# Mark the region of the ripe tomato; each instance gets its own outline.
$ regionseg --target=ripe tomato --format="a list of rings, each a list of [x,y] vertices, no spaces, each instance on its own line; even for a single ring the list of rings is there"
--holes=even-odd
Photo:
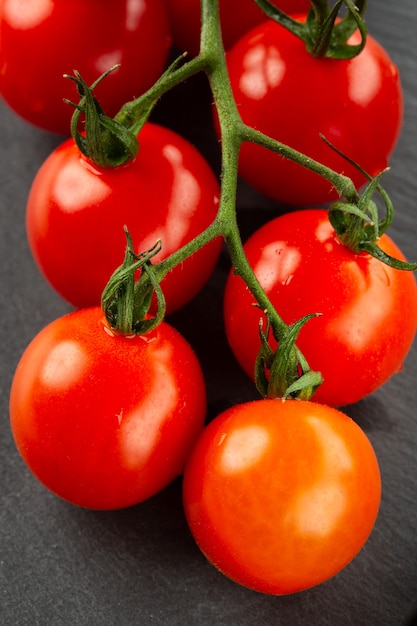
[[[30,469],[43,484],[57,495],[77,505],[95,509],[115,509],[129,506],[145,500],[163,488],[182,472],[183,464],[204,423],[206,404],[204,379],[197,358],[186,340],[168,324],[164,323],[145,336],[126,337],[112,334],[106,325],[100,307],[69,313],[48,325],[29,344],[16,369],[10,396],[11,427],[19,451]]]
[[[256,591],[272,594],[289,594],[315,586],[336,574],[354,558],[366,541],[374,525],[380,504],[381,485],[378,463],[370,441],[356,423],[335,409],[305,401],[258,400],[232,407],[210,422],[198,439],[184,470],[183,494],[186,517],[195,540],[210,562],[231,579]]]
[[[170,20],[173,39],[178,48],[187,52],[193,56],[198,55],[200,44],[200,27],[201,23],[200,6],[200,0],[165,0]],[[219,6],[222,28],[223,42],[226,49],[230,48],[238,39],[252,28],[268,18],[253,0],[220,0]],[[288,14],[295,14],[308,11],[310,7],[310,0],[273,0],[272,4]]]
[[[321,372],[324,382],[315,393],[314,400],[330,405],[339,406],[355,402],[374,391],[400,370],[416,333],[417,321],[417,290],[415,277],[411,272],[393,269],[365,253],[356,254],[340,244],[324,209],[291,212],[270,221],[253,234],[245,244],[248,261],[282,319],[289,325],[307,314],[318,313],[322,315],[310,320],[301,330],[297,343],[313,370]],[[226,331],[230,345],[239,362],[248,375],[253,376],[255,359],[260,345],[258,330],[260,310],[253,306],[254,299],[240,278],[231,273],[226,284],[224,307]],[[404,256],[388,236],[383,234],[379,242],[380,247],[391,256],[404,260]]]
[[[104,2],[100,0],[72,0],[66,3],[53,0],[39,0],[32,2],[17,0],[0,0],[0,92],[8,105],[27,121],[46,130],[68,135],[73,108],[63,102],[63,98],[78,99],[70,82],[63,78],[63,74],[78,70],[89,85],[116,63],[122,66],[99,85],[95,93],[107,115],[113,116],[124,103],[138,96],[154,83],[165,66],[171,43],[167,13],[162,0]]]
[[[138,252],[148,250],[159,237],[162,241],[162,250],[153,260],[161,260],[195,237],[213,221],[217,211],[219,196],[219,184],[212,170],[197,150],[177,133],[158,125],[146,123],[139,135],[140,151],[133,162],[117,168],[101,168],[94,165],[80,153],[72,139],[67,140],[50,155],[37,173],[29,194],[27,209],[27,228],[29,243],[35,259],[44,275],[57,292],[75,307],[95,306],[100,303],[101,293],[114,270],[122,263],[126,244],[124,225],[128,228]],[[211,274],[220,252],[221,240],[216,239],[169,273],[162,282],[169,312],[179,308],[196,294]]]
[[[243,37],[226,55],[232,89],[243,121],[254,128],[351,178],[358,188],[365,182],[364,176],[320,139],[321,134],[373,176],[386,168],[388,159],[394,148],[401,128],[403,100],[398,70],[383,48],[369,35],[363,51],[353,59],[345,61],[326,58],[313,58],[307,51],[303,42],[277,23],[268,20]],[[325,203],[337,197],[337,193],[324,178],[266,149],[251,143],[244,143],[240,157],[240,174],[249,184],[262,193],[284,204],[304,206]]]

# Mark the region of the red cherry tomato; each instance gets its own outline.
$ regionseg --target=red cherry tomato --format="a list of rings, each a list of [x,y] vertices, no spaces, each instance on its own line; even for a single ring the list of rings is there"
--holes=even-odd
[[[146,336],[125,337],[111,334],[98,307],[71,313],[49,324],[30,343],[19,362],[11,389],[10,404],[11,426],[18,450],[32,472],[51,491],[74,504],[95,509],[115,509],[129,506],[145,500],[163,488],[182,472],[183,464],[203,425],[205,416],[205,386],[200,366],[194,352],[182,336],[165,322]]]
[[[173,39],[178,48],[187,52],[192,56],[198,55],[200,45],[200,31],[201,19],[200,0],[165,0],[170,20]],[[268,18],[253,0],[220,0],[219,6],[222,29],[223,42],[226,49],[230,48],[238,39],[252,28]],[[303,12],[307,12],[310,7],[310,0],[273,0],[272,4],[288,14],[293,15]]]
[[[378,463],[370,441],[356,423],[335,409],[314,403],[301,401],[261,400],[235,406],[221,414],[206,427],[193,450],[184,470],[183,494],[186,517],[197,544],[211,563],[233,580],[256,591],[271,594],[289,594],[315,586],[336,574],[354,558],[366,541],[374,525],[379,508],[381,488]]]
[[[402,122],[402,91],[397,68],[382,47],[369,35],[363,52],[351,60],[315,59],[307,51],[303,42],[277,23],[268,20],[243,37],[226,55],[232,89],[243,121],[254,128],[351,178],[358,188],[366,181],[363,175],[327,145],[319,135],[324,135],[331,143],[373,176],[385,169],[398,137]],[[282,203],[303,206],[325,203],[336,197],[337,193],[325,179],[301,166],[255,144],[245,143],[242,147],[239,169],[242,178],[260,192]]]
[[[102,74],[115,64],[121,64],[120,68],[105,79],[97,88],[95,93],[107,115],[113,116],[125,102],[137,97],[153,84],[165,67],[171,43],[167,13],[162,0],[104,2],[100,0],[72,0],[66,3],[53,0],[39,0],[23,3],[19,0],[2,0],[0,7],[0,92],[6,102],[13,110],[27,121],[46,130],[68,135],[70,131],[70,120],[73,110],[63,99],[80,100],[72,85],[63,75],[78,70],[88,84],[92,83]]]
[[[115,168],[99,168],[82,156],[72,139],[67,140],[50,155],[37,173],[29,195],[27,207],[27,230],[31,250],[43,274],[58,293],[75,307],[98,306],[104,287],[114,270],[122,263],[126,244],[123,226],[127,226],[138,252],[147,251],[160,237],[163,249],[153,260],[161,260],[195,237],[213,221],[217,211],[219,195],[218,181],[208,164],[194,147],[176,133],[158,125],[146,123],[139,135],[139,153],[134,161],[124,166]],[[168,312],[178,309],[196,294],[210,276],[220,252],[221,240],[216,239],[169,273],[162,282]]]
[[[245,244],[248,261],[282,319],[289,325],[307,314],[318,313],[322,315],[312,319],[301,329],[297,343],[313,370],[321,372],[324,382],[316,392],[313,399],[330,405],[339,406],[355,402],[374,391],[400,370],[416,333],[417,321],[417,291],[415,277],[411,272],[393,269],[365,253],[356,254],[340,244],[327,216],[327,211],[318,209],[291,212],[270,221],[253,234]],[[259,332],[260,309],[253,306],[254,300],[240,278],[230,274],[226,287],[224,305],[226,332],[231,347],[239,362],[248,375],[253,376],[255,359],[260,345]],[[386,234],[379,241],[380,248],[392,256],[404,260],[403,254]]]

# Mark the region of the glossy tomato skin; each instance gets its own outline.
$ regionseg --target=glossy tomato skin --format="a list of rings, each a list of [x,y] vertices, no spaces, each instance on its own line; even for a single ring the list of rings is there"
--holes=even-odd
[[[170,325],[163,323],[154,331],[144,336],[125,337],[112,334],[105,324],[99,307],[74,312],[60,318],[45,327],[29,344],[16,369],[10,396],[11,427],[18,449],[29,468],[46,487],[59,496],[77,505],[94,509],[116,509],[136,504],[154,495],[182,472],[184,462],[204,423],[206,404],[205,386],[199,362],[187,341]]]
[[[207,162],[193,146],[172,130],[147,122],[139,134],[140,151],[133,162],[119,168],[99,168],[82,156],[72,139],[67,140],[50,155],[36,175],[28,197],[26,223],[29,242],[34,257],[43,274],[58,293],[75,307],[95,306],[100,303],[101,294],[112,273],[123,262],[126,240],[123,228],[127,226],[137,251],[142,252],[153,246],[157,239],[162,239],[162,251],[153,258],[155,262],[165,258],[204,230],[215,219],[219,197],[219,183]],[[220,252],[221,240],[216,239],[169,273],[162,282],[168,313],[181,307],[199,291],[213,270]]]
[[[378,463],[370,441],[356,423],[335,409],[310,402],[270,400],[260,400],[232,407],[210,422],[198,439],[184,470],[183,495],[185,511],[191,531],[197,543],[210,562],[231,579],[258,592],[278,595],[294,593],[315,586],[336,574],[354,558],[366,541],[374,525],[380,504],[381,484]]]
[[[270,21],[260,25],[242,38],[226,55],[232,89],[244,122],[340,173],[349,176],[358,188],[366,182],[362,174],[328,146],[320,137],[322,135],[372,176],[385,169],[400,132],[403,113],[403,97],[398,70],[384,49],[369,35],[365,48],[357,57],[347,61],[313,58],[307,51],[303,42],[276,23]],[[244,143],[240,158],[240,174],[249,184],[262,193],[284,204],[302,206],[321,204],[334,199],[338,194],[324,178],[255,144]]]
[[[165,0],[171,25],[173,40],[179,49],[186,51],[192,56],[198,55],[200,44],[200,33],[201,21],[199,0]],[[228,50],[242,36],[255,26],[268,19],[262,11],[253,0],[220,0],[219,5],[224,47]],[[310,0],[275,0],[271,3],[291,16],[306,11],[310,8]]]
[[[72,74],[74,69],[79,71],[88,84],[92,84],[101,74],[116,64],[122,64],[120,68],[99,85],[95,93],[106,113],[112,117],[125,102],[137,97],[153,84],[165,67],[171,44],[171,38],[166,10],[162,0],[142,0],[139,4],[123,0],[116,2],[97,0],[62,2],[55,0],[39,0],[31,3],[18,0],[1,0],[0,5],[0,92],[6,102],[13,110],[27,121],[48,131],[69,135],[73,108],[63,102],[63,97],[78,102],[77,92],[63,74]]]
[[[379,388],[394,374],[400,371],[415,336],[417,323],[417,294],[416,281],[412,272],[395,270],[365,253],[355,254],[339,242],[324,210],[308,209],[285,214],[269,222],[253,234],[245,244],[248,261],[282,319],[289,325],[307,314],[318,313],[322,315],[310,320],[301,330],[297,343],[313,370],[321,371],[324,381],[315,394],[313,400],[335,406],[340,406],[356,402]],[[240,364],[249,376],[253,376],[255,359],[260,344],[258,334],[259,310],[252,305],[254,300],[240,278],[230,274],[225,290],[224,309],[226,332],[231,347]],[[388,236],[383,235],[378,244],[391,256],[404,260],[404,256]]]

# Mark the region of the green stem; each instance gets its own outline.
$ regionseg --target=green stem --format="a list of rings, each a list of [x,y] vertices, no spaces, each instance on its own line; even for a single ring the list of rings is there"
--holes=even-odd
[[[273,330],[274,337],[279,343],[284,342],[291,332],[290,327],[283,321],[261,285],[247,259],[243,246],[237,221],[236,199],[239,153],[242,144],[252,133],[241,120],[230,85],[220,35],[220,25],[218,11],[218,3],[211,0],[202,0],[202,30],[200,56],[204,61],[219,120],[222,147],[221,160],[221,192],[218,212],[214,221],[209,227],[193,240],[161,262],[155,265],[153,269],[157,280],[161,280],[174,267],[211,240],[219,236],[224,237],[235,274],[241,277],[251,292],[255,300],[267,318]],[[350,195],[356,196],[356,191],[349,180],[307,158],[308,165],[321,174],[324,170],[339,187],[349,191]],[[294,369],[291,380],[295,380],[299,365],[303,374],[310,371],[307,361],[294,343]],[[305,384],[301,384],[293,393],[309,397],[315,388],[306,376]],[[279,148],[285,156],[290,156],[298,162],[305,159],[304,155],[279,143]],[[260,144],[263,139],[269,146],[270,139],[258,133],[256,139]],[[278,149],[277,144],[273,142],[274,148]]]
[[[148,117],[153,108],[160,98],[166,93],[189,78],[199,73],[208,71],[207,63],[202,55],[193,58],[182,65],[178,65],[186,57],[183,55],[177,59],[173,63],[168,69],[151,88],[142,95],[133,101],[126,103],[115,116],[115,121],[137,134]]]
[[[333,185],[341,196],[345,197],[349,202],[357,202],[359,199],[359,195],[354,184],[350,178],[335,171],[319,162],[288,146],[270,137],[251,127],[241,123],[239,129],[241,136],[241,141],[249,141],[260,145],[298,164],[323,177]]]
[[[201,63],[206,69],[217,112],[219,122],[222,148],[221,163],[221,193],[218,213],[214,222],[194,240],[158,264],[155,269],[157,276],[160,280],[175,266],[215,237],[222,236],[225,240],[235,273],[243,279],[262,310],[266,311],[275,335],[279,341],[288,332],[288,327],[283,321],[265,293],[248,262],[242,244],[236,211],[236,192],[238,176],[238,163],[240,148],[244,141],[252,141],[284,156],[323,176],[335,186],[339,193],[351,202],[358,201],[359,196],[351,180],[284,144],[280,143],[244,124],[238,111],[230,83],[222,44],[217,0],[202,0],[202,26],[200,56]]]
[[[219,14],[219,0],[201,0],[202,26],[199,55],[181,66],[176,62],[168,69],[151,89],[135,101],[127,104],[121,109],[115,119],[123,127],[138,131],[159,98],[178,84],[197,73],[204,72],[208,78],[218,117],[222,147],[221,156],[221,190],[218,212],[213,222],[194,239],[159,263],[151,264],[147,260],[134,293],[135,305],[142,315],[146,314],[150,304],[150,293],[172,269],[215,238],[222,237],[226,243],[234,273],[242,278],[268,321],[276,340],[284,345],[286,352],[294,355],[293,375],[287,371],[285,375],[287,381],[292,381],[286,391],[299,397],[309,397],[319,382],[319,375],[310,371],[307,361],[295,344],[295,337],[298,333],[299,326],[289,327],[281,318],[259,282],[246,257],[237,221],[236,198],[239,154],[243,142],[253,142],[277,153],[324,177],[336,188],[340,196],[345,199],[350,212],[349,219],[340,226],[344,229],[352,221],[356,233],[358,211],[362,212],[358,219],[367,218],[367,205],[371,204],[371,192],[377,189],[383,196],[387,209],[391,208],[388,196],[379,183],[379,178],[370,181],[369,189],[361,197],[350,179],[297,151],[246,125],[240,116],[230,84],[221,33]],[[113,295],[119,291],[117,286],[110,292],[110,313],[119,309]],[[341,203],[333,208],[335,220],[339,219],[343,209]],[[147,327],[133,320],[132,328],[135,333]],[[318,0],[313,4],[324,10],[324,0]],[[260,6],[269,4],[263,0],[256,0]],[[159,321],[158,316],[148,327],[152,327]],[[372,238],[366,238],[365,245],[369,247]],[[345,4],[351,6],[351,0],[345,0]]]
[[[247,137],[251,130],[244,125],[239,114],[230,85],[221,38],[220,24],[218,12],[218,2],[213,0],[202,0],[202,31],[201,35],[200,62],[206,69],[219,120],[222,147],[221,164],[221,192],[218,212],[215,220],[207,229],[188,244],[155,266],[156,277],[160,280],[174,267],[211,240],[220,236],[224,238],[235,273],[244,280],[261,309],[267,312],[276,337],[283,338],[288,328],[276,311],[255,275],[246,257],[240,235],[236,212],[236,195],[238,175],[238,163],[240,147]],[[290,154],[297,160],[305,158],[301,153],[286,148],[283,144],[279,144],[283,152]],[[332,178],[341,178],[334,172],[325,168]],[[324,167],[312,161],[321,172]]]

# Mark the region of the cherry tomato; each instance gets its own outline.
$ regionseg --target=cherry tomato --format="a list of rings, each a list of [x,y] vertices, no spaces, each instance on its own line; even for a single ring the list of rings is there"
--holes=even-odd
[[[76,307],[94,306],[100,303],[101,294],[113,271],[122,263],[126,244],[124,225],[128,228],[138,252],[148,250],[160,237],[163,249],[153,260],[161,260],[195,237],[213,221],[217,211],[219,195],[218,181],[208,164],[194,147],[176,133],[159,125],[146,123],[139,135],[140,151],[133,162],[117,168],[101,168],[94,165],[80,153],[72,139],[67,140],[48,157],[36,175],[29,194],[27,209],[27,228],[29,243],[35,259],[47,280],[62,297]],[[216,239],[169,273],[162,282],[168,312],[178,309],[195,295],[211,274],[220,252],[221,240]]]
[[[327,145],[319,135],[324,135],[333,145],[373,176],[385,169],[398,137],[402,123],[403,99],[398,70],[384,49],[369,35],[363,52],[351,60],[315,59],[308,53],[303,42],[277,23],[268,20],[243,37],[226,55],[232,89],[243,121],[254,128],[351,178],[358,188],[366,181],[361,173]],[[284,204],[303,206],[325,203],[339,195],[323,177],[258,145],[246,142],[242,147],[239,170],[243,179],[260,192]],[[354,33],[352,42],[359,36]]]
[[[179,49],[186,51],[192,56],[198,55],[200,45],[200,0],[165,0],[171,24],[171,29],[174,42]],[[220,0],[219,6],[222,28],[223,42],[226,49],[230,48],[238,39],[252,28],[268,18],[253,0]],[[310,0],[275,0],[271,3],[288,14],[295,14],[308,11],[310,7]]]
[[[416,333],[417,321],[417,291],[415,277],[411,272],[393,269],[366,253],[355,254],[340,243],[328,219],[327,210],[306,210],[285,214],[264,225],[251,236],[244,246],[249,262],[275,308],[286,323],[290,324],[306,315],[316,313],[322,314],[310,320],[301,330],[297,343],[313,370],[321,371],[324,381],[315,394],[313,399],[336,407],[355,402],[374,391],[400,370]],[[226,331],[230,345],[239,362],[248,375],[253,376],[255,359],[260,345],[259,328],[260,309],[253,306],[254,300],[241,279],[231,273],[226,284],[224,307]],[[380,247],[391,256],[404,260],[404,255],[385,233],[379,240]],[[271,346],[276,345],[271,337]]]
[[[184,470],[183,495],[186,517],[195,540],[210,562],[231,579],[256,591],[271,594],[289,594],[315,586],[336,574],[354,558],[366,541],[374,525],[380,504],[381,484],[378,463],[370,441],[356,423],[335,409],[314,403],[302,401],[259,400],[232,407],[210,422],[198,439]]]
[[[182,472],[184,462],[204,423],[206,406],[205,385],[198,360],[188,343],[173,327],[164,323],[145,336],[126,337],[113,334],[106,325],[100,307],[94,307],[63,316],[45,327],[30,343],[18,364],[11,389],[10,404],[11,426],[17,447],[29,468],[44,485],[57,495],[77,505],[95,509],[116,509],[136,504],[154,495]]]
[[[17,0],[2,0],[0,4],[0,92],[8,105],[28,122],[52,132],[68,135],[70,130],[70,120],[73,110],[63,99],[80,100],[71,84],[63,75],[78,70],[89,85],[113,65],[120,64],[120,68],[105,79],[97,88],[95,93],[107,115],[113,116],[125,102],[137,97],[153,84],[165,67],[171,43],[167,13],[162,0],[142,0],[138,3],[125,0],[114,2],[98,0],[72,0],[68,2],[53,0],[39,0],[32,2]]]

